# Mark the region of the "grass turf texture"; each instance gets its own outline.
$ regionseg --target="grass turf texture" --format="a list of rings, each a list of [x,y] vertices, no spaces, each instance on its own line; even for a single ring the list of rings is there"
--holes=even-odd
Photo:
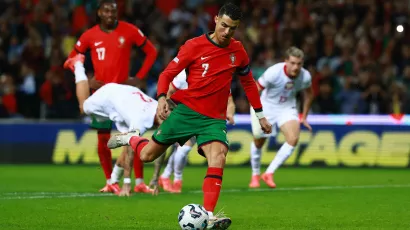
[[[278,189],[270,190],[262,183],[261,189],[253,191],[248,190],[250,175],[250,168],[226,168],[224,176],[222,193],[216,210],[223,209],[232,219],[233,223],[230,229],[402,229],[410,229],[410,171],[405,169],[333,169],[285,168],[278,171],[276,177]],[[145,194],[135,194],[131,197],[118,197],[107,194],[101,194],[97,192],[104,184],[103,172],[99,167],[87,166],[44,166],[0,165],[0,229],[165,229],[178,229],[177,216],[180,209],[188,203],[202,203],[201,187],[206,168],[194,167],[187,167],[184,173],[183,194],[170,194],[162,192],[156,197]],[[147,184],[152,173],[152,168],[148,166],[145,172]]]

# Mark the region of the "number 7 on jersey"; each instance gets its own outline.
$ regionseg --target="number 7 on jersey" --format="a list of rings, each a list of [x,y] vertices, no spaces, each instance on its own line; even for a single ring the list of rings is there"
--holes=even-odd
[[[203,74],[202,72],[202,77],[206,77],[205,76],[209,68],[209,64],[207,63],[203,63],[202,66],[204,69]]]

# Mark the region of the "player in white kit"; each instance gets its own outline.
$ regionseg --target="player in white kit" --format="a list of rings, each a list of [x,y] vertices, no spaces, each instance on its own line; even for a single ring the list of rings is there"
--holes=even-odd
[[[98,121],[110,120],[114,122],[118,130],[126,135],[134,132],[139,131],[141,135],[147,130],[154,126],[159,125],[163,121],[156,115],[157,101],[149,97],[139,89],[132,86],[113,83],[106,84],[90,96],[87,76],[85,75],[85,71],[83,66],[84,58],[83,54],[79,54],[74,57],[67,60],[64,67],[73,69],[75,74],[76,82],[76,91],[81,111],[88,115],[94,115]],[[124,172],[124,182],[122,191],[114,192],[119,195],[129,195],[131,188],[131,182],[130,177],[134,155],[131,150],[128,154],[124,152],[118,159],[112,173],[109,186],[118,185],[119,180],[122,175],[122,171]],[[120,171],[119,166],[125,167]]]
[[[284,163],[292,153],[298,142],[300,130],[299,118],[296,106],[296,95],[298,91],[303,91],[304,95],[304,99],[302,117],[300,121],[308,130],[312,130],[306,119],[313,100],[313,92],[311,86],[311,75],[306,69],[302,68],[304,55],[303,51],[295,47],[291,47],[286,52],[286,57],[285,62],[279,63],[269,67],[257,81],[259,90],[261,92],[261,100],[264,110],[265,116],[271,124],[276,124],[284,134],[286,142],[281,147],[267,169],[265,173],[260,176],[260,164],[262,149],[267,137],[276,135],[276,131],[269,135],[264,134],[260,127],[258,120],[253,109],[251,107],[252,131],[254,139],[251,145],[251,155],[252,177],[249,187],[254,188],[260,187],[260,178],[270,187],[273,188],[277,187],[272,177],[277,168]]]

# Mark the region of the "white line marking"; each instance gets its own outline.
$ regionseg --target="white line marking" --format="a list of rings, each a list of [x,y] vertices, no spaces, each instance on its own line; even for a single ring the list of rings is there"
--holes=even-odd
[[[268,188],[252,189],[227,189],[221,191],[224,193],[254,192],[264,192],[271,191],[269,192],[280,191],[306,191],[329,190],[352,189],[369,189],[392,188],[410,188],[410,184],[387,184],[383,185],[365,185],[343,186],[325,186],[303,187],[289,187],[272,189]],[[79,193],[57,192],[9,192],[7,193],[0,193],[0,200],[8,200],[31,199],[36,199],[59,198],[70,198],[93,197],[104,197],[115,196],[114,194],[106,193]],[[193,194],[202,193],[202,190],[190,190],[181,194]],[[160,195],[166,195],[172,193],[161,192]]]

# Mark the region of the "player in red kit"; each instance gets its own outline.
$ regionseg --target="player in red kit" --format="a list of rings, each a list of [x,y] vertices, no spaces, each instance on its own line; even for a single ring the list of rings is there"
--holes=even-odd
[[[88,81],[92,90],[96,90],[106,83],[113,83],[126,84],[136,86],[138,79],[143,79],[147,74],[155,61],[157,54],[155,47],[137,27],[127,22],[117,20],[117,5],[115,0],[102,0],[99,5],[97,13],[98,24],[88,30],[81,35],[69,57],[72,58],[79,53],[84,53],[89,50],[91,54],[92,62],[94,69],[94,77]],[[91,127],[98,129],[98,155],[107,180],[107,185],[99,191],[104,192],[114,192],[119,189],[118,185],[114,185],[110,186],[110,178],[113,171],[112,166],[112,159],[111,152],[107,145],[110,135],[112,121],[97,122],[94,118]],[[142,49],[146,56],[143,65],[134,78],[129,78],[129,60],[133,44]],[[137,158],[135,158],[134,169],[136,181],[136,185],[134,189],[137,192],[149,192],[147,187],[143,182],[143,163]],[[122,174],[123,169],[115,166],[114,171],[117,173]],[[124,151],[127,151],[125,147]]]
[[[214,210],[220,194],[225,158],[228,151],[228,142],[226,134],[226,111],[232,78],[232,75],[237,74],[246,93],[247,98],[257,114],[262,130],[266,133],[272,132],[272,126],[264,117],[257,87],[249,67],[249,59],[245,50],[241,43],[232,38],[242,16],[240,9],[230,3],[223,5],[215,19],[215,31],[189,40],[181,47],[178,54],[159,77],[158,88],[158,113],[161,118],[166,119],[154,133],[151,141],[134,134],[113,136],[109,142],[111,148],[127,145],[131,145],[136,153],[145,163],[155,160],[173,143],[177,142],[182,146],[189,138],[196,136],[198,147],[198,152],[206,157],[208,166],[202,189],[204,194],[203,205],[210,215],[208,229],[227,229],[231,223],[231,219],[221,215],[213,215]],[[169,114],[169,106],[166,101],[166,94],[170,83],[185,67],[188,71],[187,80],[189,87],[185,90],[178,91],[170,98],[177,103],[177,107]]]

